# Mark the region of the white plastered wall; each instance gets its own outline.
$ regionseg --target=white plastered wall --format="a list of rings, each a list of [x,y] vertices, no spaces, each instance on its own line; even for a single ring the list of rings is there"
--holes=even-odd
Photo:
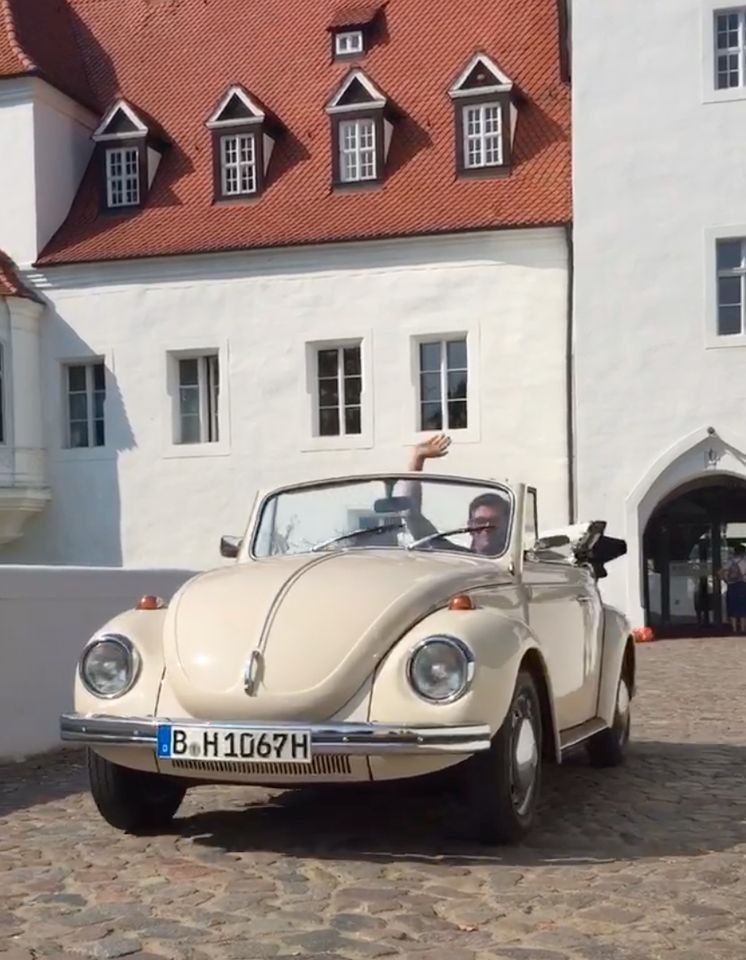
[[[43,342],[45,422],[53,502],[29,527],[22,542],[3,554],[8,561],[199,566],[215,564],[220,533],[242,533],[256,490],[296,480],[370,470],[405,469],[417,434],[416,342],[419,337],[466,334],[469,346],[470,428],[455,437],[451,455],[432,470],[530,481],[539,487],[541,523],[548,528],[568,519],[566,400],[567,248],[563,229],[513,231],[110,265],[51,269],[35,278],[51,301]],[[313,435],[313,387],[307,344],[351,339],[363,341],[365,427],[362,437],[328,441]],[[222,385],[220,443],[188,449],[173,444],[174,378],[169,375],[169,354],[202,349],[219,353]],[[96,356],[104,359],[107,367],[107,448],[79,451],[65,450],[61,363]]]

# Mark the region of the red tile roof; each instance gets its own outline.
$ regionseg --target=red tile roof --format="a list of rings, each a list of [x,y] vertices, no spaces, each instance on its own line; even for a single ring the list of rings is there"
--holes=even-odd
[[[66,0],[87,76],[101,110],[119,95],[156,117],[171,139],[143,210],[123,215],[100,213],[96,165],[90,166],[68,218],[39,259],[47,264],[302,244],[527,225],[562,224],[570,220],[570,92],[561,79],[557,0],[389,0],[382,15],[376,42],[360,64],[376,85],[393,98],[399,111],[382,187],[363,192],[331,191],[331,138],[324,106],[351,66],[331,61],[328,29],[345,5],[327,0],[222,0],[208,3],[203,0]],[[512,175],[502,180],[455,178],[454,109],[446,92],[477,49],[486,51],[512,79],[521,95]],[[231,84],[241,84],[276,114],[287,130],[272,156],[266,193],[252,202],[230,205],[213,205],[211,139],[204,123],[216,103]],[[45,68],[51,76],[63,69],[67,53],[48,44]],[[27,5],[60,4],[64,0],[0,0],[17,13]]]
[[[17,76],[39,76],[85,105],[95,108],[100,106],[93,94],[85,73],[82,56],[74,32],[75,17],[66,0],[0,0],[0,77]]]
[[[33,300],[37,302],[43,302],[39,295],[25,285],[16,272],[15,266],[10,258],[2,251],[0,251],[0,297],[15,297]]]
[[[381,0],[370,2],[363,2],[343,3],[334,10],[329,20],[328,28],[336,28],[350,26],[363,26],[371,22],[385,5]]]

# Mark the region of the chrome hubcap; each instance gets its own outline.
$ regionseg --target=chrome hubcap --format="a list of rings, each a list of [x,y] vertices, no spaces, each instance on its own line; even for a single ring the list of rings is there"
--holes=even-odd
[[[534,793],[539,762],[538,742],[532,718],[531,704],[527,699],[521,699],[515,706],[513,718],[513,737],[512,790],[516,812],[520,815],[524,815],[530,805]]]

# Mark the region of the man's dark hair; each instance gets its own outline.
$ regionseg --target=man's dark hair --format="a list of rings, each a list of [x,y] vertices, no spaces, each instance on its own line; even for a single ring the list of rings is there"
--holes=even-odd
[[[487,506],[499,510],[503,509],[505,504],[504,500],[500,495],[492,493],[485,493],[478,496],[470,503],[469,510],[469,519],[472,518],[477,509],[483,506]]]
[[[743,556],[746,552],[746,547],[744,544],[740,543],[735,546],[734,551],[735,556]]]

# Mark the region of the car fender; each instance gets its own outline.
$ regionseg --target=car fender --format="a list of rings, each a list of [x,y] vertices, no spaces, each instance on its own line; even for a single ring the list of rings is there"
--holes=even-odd
[[[164,670],[162,635],[166,609],[152,610],[129,610],[113,618],[97,631],[85,645],[81,644],[81,656],[86,645],[103,635],[109,633],[124,635],[134,644],[140,658],[139,676],[133,686],[121,697],[106,699],[97,697],[87,689],[80,678],[79,661],[76,665],[74,697],[75,711],[82,714],[103,714],[126,717],[146,717],[154,714]],[[157,770],[154,752],[128,747],[96,748],[96,752],[114,762],[144,770]]]
[[[405,634],[382,661],[375,674],[370,704],[370,721],[375,722],[454,725],[487,722],[493,736],[503,723],[511,702],[519,670],[525,660],[544,687],[542,691],[544,725],[551,725],[548,740],[548,754],[558,761],[560,751],[551,681],[539,644],[524,621],[494,608],[485,607],[466,611],[440,610],[424,618]],[[407,677],[409,660],[418,645],[427,638],[436,635],[448,635],[463,641],[473,653],[475,664],[474,678],[466,694],[453,703],[436,704],[423,699],[414,692]]]
[[[617,699],[617,691],[623,665],[626,662],[630,680],[630,694],[635,695],[636,652],[629,624],[625,616],[615,608],[604,605],[603,648],[597,714],[609,727],[613,725]]]

